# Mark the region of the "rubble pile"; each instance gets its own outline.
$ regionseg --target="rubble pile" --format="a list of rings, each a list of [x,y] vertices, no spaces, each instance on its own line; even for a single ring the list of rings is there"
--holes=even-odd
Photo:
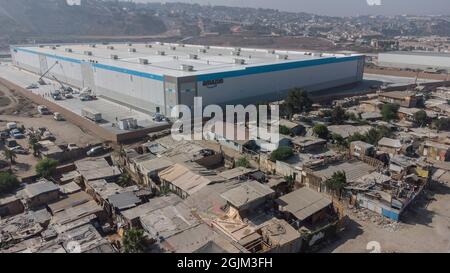
[[[389,219],[381,215],[371,211],[367,209],[362,208],[360,209],[353,209],[353,212],[357,219],[366,222],[371,222],[377,225],[382,228],[391,232],[395,232],[400,229],[401,226],[399,222],[396,222]]]

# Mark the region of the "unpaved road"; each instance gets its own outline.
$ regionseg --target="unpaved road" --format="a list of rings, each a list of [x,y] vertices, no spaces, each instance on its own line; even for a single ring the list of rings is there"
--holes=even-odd
[[[29,117],[25,117],[6,115],[0,115],[0,126],[6,124],[6,122],[15,122],[19,123],[19,127],[22,123],[26,128],[34,127],[32,128],[36,129],[41,127],[45,127],[52,132],[56,139],[55,143],[59,145],[73,143],[77,144],[79,146],[85,146],[85,145],[101,143],[102,141],[101,139],[93,135],[88,132],[84,131],[75,125],[65,121],[55,121],[51,115],[45,116]]]
[[[416,252],[435,253],[450,253],[450,189],[449,185],[433,185],[429,192],[432,197],[431,201],[425,197],[421,197],[418,202],[409,209],[404,216],[402,221],[404,222],[399,230],[392,232],[382,228],[371,222],[367,222],[361,221],[349,214],[350,218],[347,222],[347,229],[340,235],[340,239],[319,252],[352,253],[370,252],[367,248],[367,244],[372,241],[379,242],[381,252],[418,253]]]

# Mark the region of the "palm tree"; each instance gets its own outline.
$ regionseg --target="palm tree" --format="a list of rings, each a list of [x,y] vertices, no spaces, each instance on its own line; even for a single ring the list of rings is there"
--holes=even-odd
[[[130,185],[132,180],[129,174],[125,173],[123,173],[119,178],[118,183],[120,186],[125,187],[129,186]]]
[[[4,153],[4,155],[10,162],[10,169],[11,169],[13,164],[15,164],[15,160],[17,157],[16,153],[12,150],[8,149],[5,149],[3,153]]]
[[[141,229],[134,229],[132,228],[127,231],[124,236],[123,239],[124,252],[127,253],[140,253],[144,252],[145,248],[145,238],[144,231]]]

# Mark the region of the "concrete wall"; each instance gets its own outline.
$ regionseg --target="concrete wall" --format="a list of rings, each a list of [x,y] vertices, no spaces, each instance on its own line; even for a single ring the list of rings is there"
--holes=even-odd
[[[400,68],[421,69],[433,68],[444,69],[450,69],[450,53],[448,57],[442,56],[421,55],[411,54],[412,55],[404,54],[400,54],[390,53],[388,54],[380,53],[378,57],[378,65],[380,66]]]

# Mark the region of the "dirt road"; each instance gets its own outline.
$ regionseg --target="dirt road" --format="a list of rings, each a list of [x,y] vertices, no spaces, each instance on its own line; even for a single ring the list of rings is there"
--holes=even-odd
[[[351,214],[347,222],[347,230],[342,233],[339,240],[322,250],[320,252],[329,252],[342,253],[355,252],[359,253],[364,252],[371,252],[367,249],[369,242],[378,242],[382,252],[387,252],[414,253],[421,252],[432,253],[437,252],[442,253],[446,253],[450,252],[450,189],[449,185],[434,185],[428,193],[428,198],[425,196],[421,197],[404,215],[400,229],[396,231],[390,231],[382,228],[371,222],[361,221]]]

